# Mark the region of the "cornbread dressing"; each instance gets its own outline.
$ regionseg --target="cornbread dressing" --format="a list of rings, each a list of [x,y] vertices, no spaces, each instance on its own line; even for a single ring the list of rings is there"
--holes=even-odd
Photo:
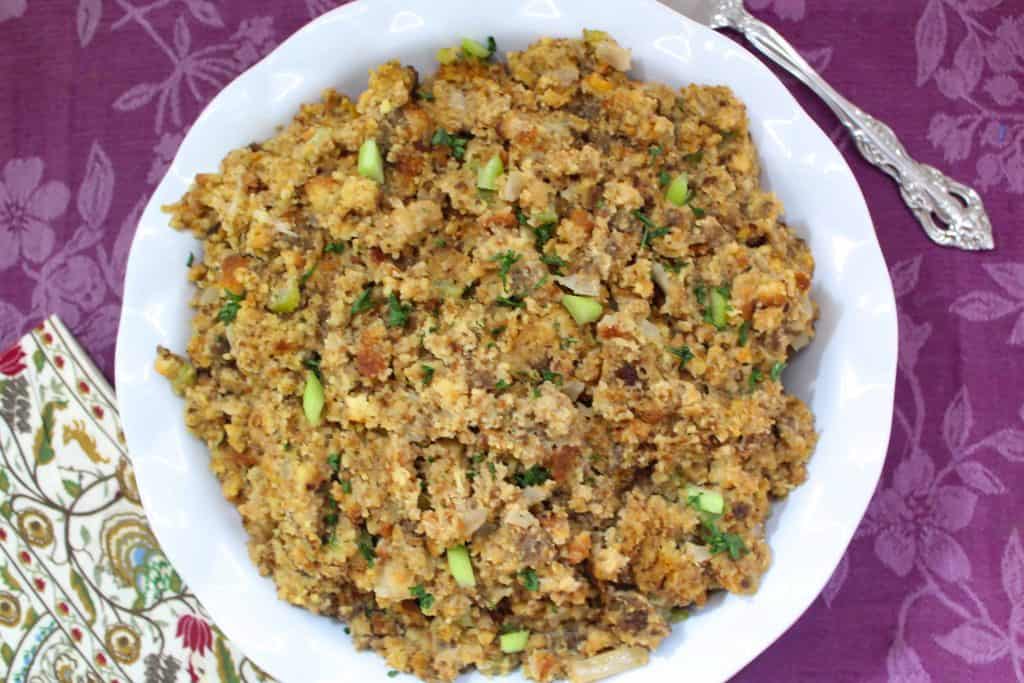
[[[587,31],[583,40],[545,38],[503,63],[463,50],[426,80],[396,61],[377,67],[358,102],[328,90],[270,139],[229,153],[217,174],[203,174],[171,211],[173,227],[193,232],[204,248],[187,270],[196,290],[187,359],[160,348],[156,366],[185,397],[187,426],[211,449],[211,466],[248,530],[250,557],[288,602],[345,621],[357,646],[377,650],[392,668],[432,681],[449,681],[472,667],[493,675],[521,668],[530,679],[589,681],[644,662],[683,611],[702,606],[714,590],[752,594],[771,559],[764,528],[772,504],[802,482],[816,440],[808,407],[784,390],[780,374],[789,355],[810,342],[817,310],[808,293],[814,265],[807,246],[783,223],[781,202],[759,186],[759,164],[744,107],[728,88],[692,85],[679,90],[629,79],[630,53],[604,33]],[[473,584],[458,574],[450,549],[466,547]],[[376,141],[384,182],[374,180],[366,140]],[[580,297],[590,318],[582,317],[565,295]]]

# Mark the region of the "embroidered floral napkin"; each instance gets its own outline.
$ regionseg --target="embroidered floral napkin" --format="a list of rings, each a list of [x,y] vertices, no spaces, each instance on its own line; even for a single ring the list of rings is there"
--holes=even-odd
[[[243,682],[272,681],[237,649],[212,622],[165,557],[147,523],[126,451],[112,389],[64,326],[55,316],[29,333],[18,344],[0,354],[0,604],[0,669],[12,683],[101,683]]]

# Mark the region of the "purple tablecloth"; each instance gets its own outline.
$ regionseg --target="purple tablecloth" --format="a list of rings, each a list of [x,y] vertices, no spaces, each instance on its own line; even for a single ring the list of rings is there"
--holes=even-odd
[[[1024,519],[1024,371],[1024,230],[1020,226],[1024,197],[1024,0],[935,0],[861,1],[749,0],[749,5],[784,32],[843,93],[894,125],[912,153],[980,189],[994,223],[997,251],[981,255],[942,250],[927,241],[889,180],[860,159],[825,108],[789,79],[806,108],[843,149],[865,193],[894,280],[900,315],[900,359],[895,418],[886,471],[857,537],[824,592],[797,624],[737,678],[741,681],[1024,681],[1024,555],[1020,535]],[[326,0],[0,0],[0,350],[52,312],[59,314],[110,377],[125,261],[137,218],[191,122],[217,90],[308,20],[335,5]]]

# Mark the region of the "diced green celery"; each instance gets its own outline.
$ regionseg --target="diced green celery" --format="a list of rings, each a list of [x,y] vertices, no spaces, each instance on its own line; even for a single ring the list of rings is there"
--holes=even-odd
[[[535,225],[542,225],[558,221],[558,214],[553,210],[549,209],[535,215],[534,214],[533,221]]]
[[[721,493],[704,489],[690,485],[686,491],[687,499],[695,504],[697,508],[704,512],[716,515],[720,515],[724,510],[724,498]]]
[[[709,303],[710,321],[717,329],[723,329],[726,327],[728,306],[728,300],[725,294],[718,289],[720,288],[715,288],[710,291]]]
[[[603,314],[603,308],[601,303],[592,298],[574,295],[564,295],[561,300],[563,305],[574,319],[580,325],[585,325],[598,320]]]
[[[289,278],[283,286],[277,289],[272,294],[268,306],[271,311],[275,313],[290,313],[296,310],[300,302],[300,291],[298,283],[295,278]]]
[[[487,47],[478,41],[470,38],[463,38],[461,45],[463,53],[469,56],[481,59],[486,59],[490,57],[491,53]]]
[[[358,173],[362,176],[371,179],[378,183],[383,183],[384,179],[383,170],[383,160],[375,139],[371,138],[364,141],[359,150],[358,159]]]
[[[490,158],[486,164],[479,169],[478,173],[477,186],[479,189],[492,191],[497,189],[497,180],[504,172],[504,167],[499,155],[495,155]]]
[[[436,56],[437,61],[442,64],[447,65],[455,63],[458,59],[458,52],[455,48],[449,47],[442,48],[437,51]]]
[[[531,633],[527,630],[519,630],[502,634],[500,637],[500,645],[501,651],[507,654],[522,652],[525,648]]]
[[[449,280],[441,280],[436,282],[435,281],[435,286],[440,293],[446,298],[455,299],[459,298],[465,289],[460,285]]]
[[[677,206],[682,206],[686,204],[689,195],[688,178],[686,174],[679,174],[671,182],[666,192],[666,199],[673,204]]]
[[[179,395],[183,395],[185,388],[195,383],[196,377],[196,371],[193,365],[187,361],[182,361],[172,381],[172,390]]]
[[[325,401],[323,386],[315,373],[309,370],[306,377],[306,382],[303,394],[303,410],[308,422],[313,426],[317,426],[321,423],[322,413]]]
[[[464,545],[451,547],[447,549],[447,559],[450,571],[457,584],[461,587],[466,588],[472,588],[476,586],[476,582],[470,558],[468,551]]]

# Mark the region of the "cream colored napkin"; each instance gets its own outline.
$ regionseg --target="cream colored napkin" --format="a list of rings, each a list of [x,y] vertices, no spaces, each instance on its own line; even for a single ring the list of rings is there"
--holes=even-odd
[[[30,683],[56,681],[172,683],[205,681],[231,683],[272,680],[236,649],[211,621],[162,552],[148,524],[125,447],[113,390],[58,318],[52,318],[0,355],[0,605],[0,672],[9,682]]]

